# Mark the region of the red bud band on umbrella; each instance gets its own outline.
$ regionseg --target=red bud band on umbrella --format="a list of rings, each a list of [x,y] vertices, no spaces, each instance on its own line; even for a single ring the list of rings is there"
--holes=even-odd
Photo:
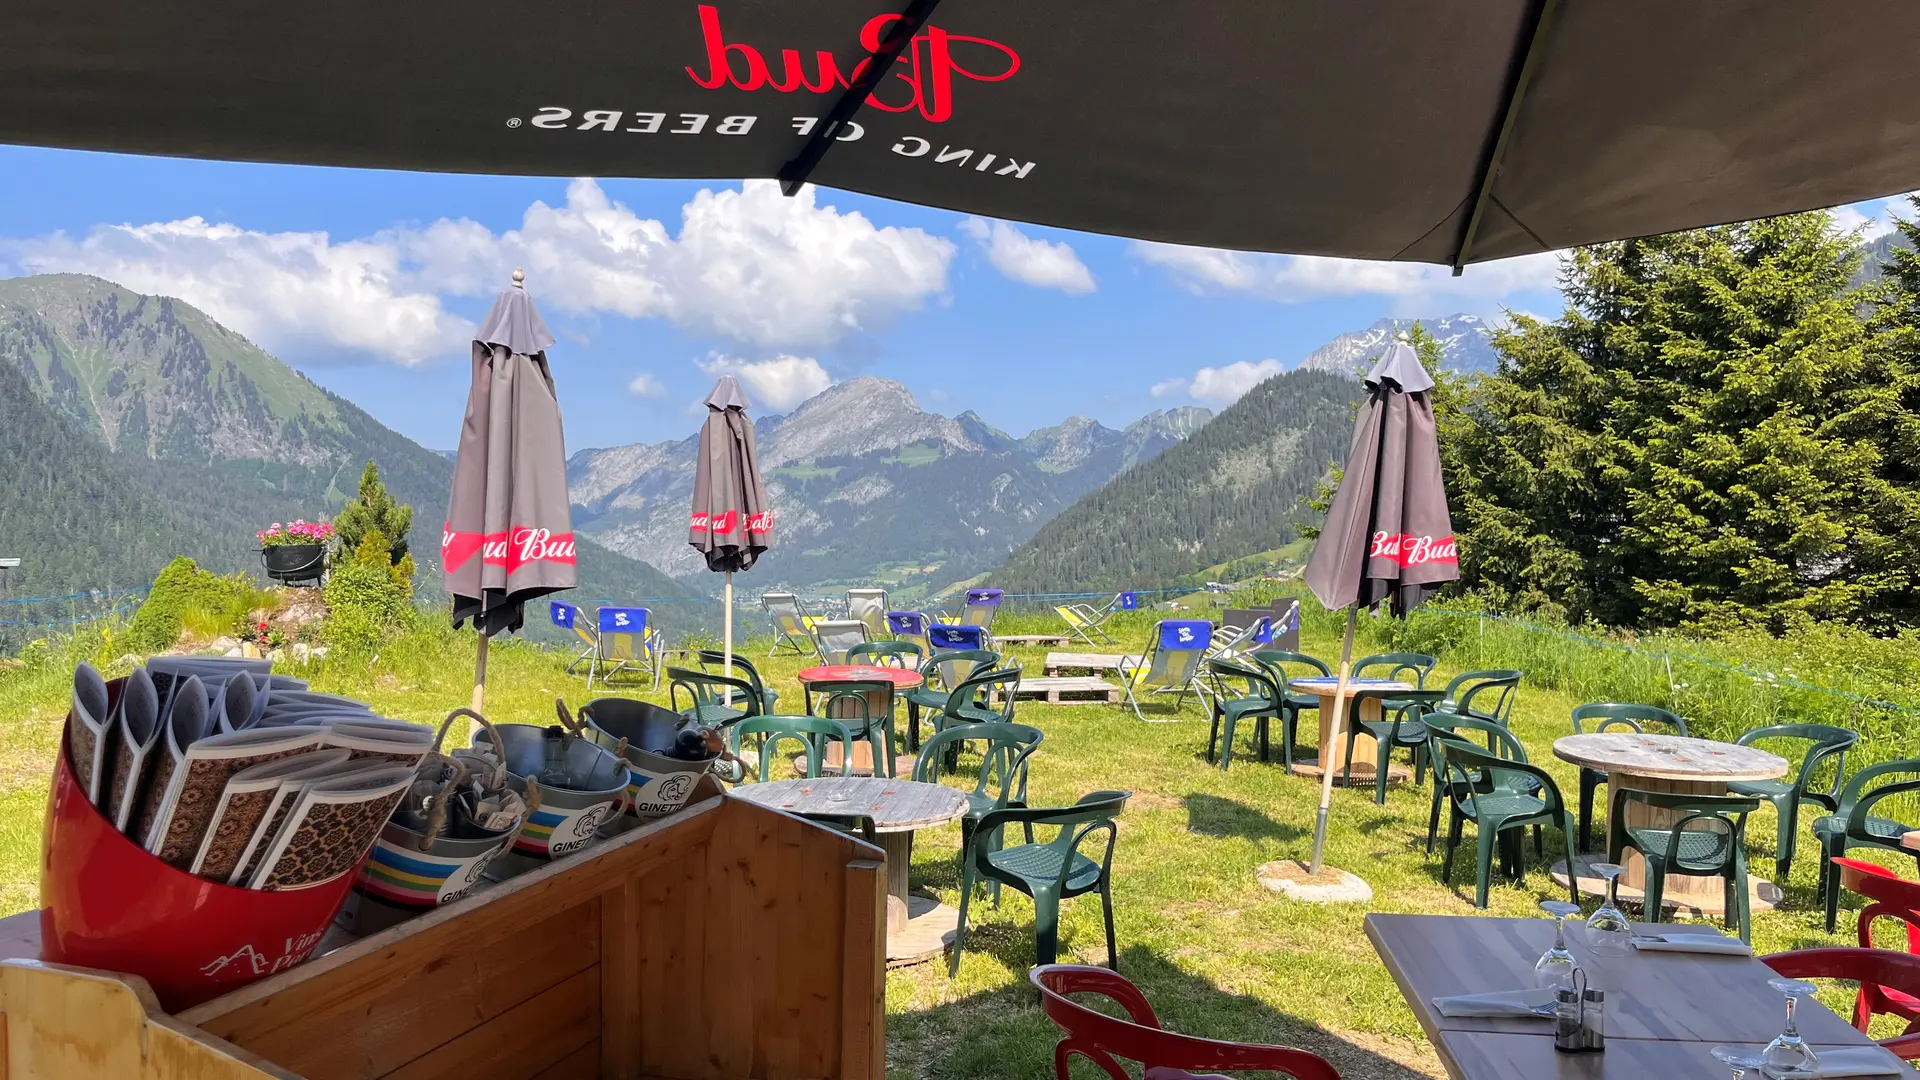
[[[460,440],[441,551],[445,588],[453,596],[452,619],[456,628],[470,619],[480,634],[472,709],[482,714],[488,641],[493,634],[519,630],[526,601],[577,585],[576,555],[565,475],[565,452],[561,416],[545,351],[555,341],[525,289],[523,272],[514,270],[512,285],[501,293],[473,336],[472,349],[473,376]]]
[[[1303,577],[1327,609],[1348,609],[1329,740],[1321,752],[1322,784],[1310,874],[1320,874],[1331,794],[1333,747],[1340,745],[1347,704],[1357,609],[1389,602],[1395,614],[1405,614],[1437,586],[1458,577],[1457,555],[1448,511],[1430,392],[1433,382],[1411,345],[1395,340],[1365,379],[1368,397],[1360,410],[1343,477]]]
[[[733,677],[732,653],[733,573],[750,569],[761,554],[773,545],[773,513],[768,503],[757,459],[752,422],[746,417],[747,398],[734,376],[721,376],[707,400],[708,416],[701,430],[688,542],[703,554],[710,571],[725,573],[723,608],[723,659],[726,676]],[[731,688],[726,693],[726,704],[731,704]]]

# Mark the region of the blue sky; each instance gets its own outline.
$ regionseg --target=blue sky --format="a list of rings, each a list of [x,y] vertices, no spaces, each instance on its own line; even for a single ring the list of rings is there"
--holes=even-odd
[[[550,354],[567,423],[569,449],[681,438],[697,429],[696,404],[721,370],[742,374],[759,413],[782,411],[831,382],[867,373],[901,380],[933,412],[975,411],[1015,435],[1079,412],[1117,427],[1152,409],[1195,402],[1218,409],[1266,373],[1295,365],[1314,347],[1384,316],[1559,312],[1551,255],[1472,267],[1458,280],[1437,267],[1184,249],[1000,222],[820,188],[787,200],[768,185],[436,175],[175,160],[0,147],[0,274],[79,270],[190,301],[418,442],[441,449],[455,445],[469,372],[464,334],[519,265],[559,341]],[[1843,210],[1842,222],[1884,232],[1888,206],[1879,200]]]

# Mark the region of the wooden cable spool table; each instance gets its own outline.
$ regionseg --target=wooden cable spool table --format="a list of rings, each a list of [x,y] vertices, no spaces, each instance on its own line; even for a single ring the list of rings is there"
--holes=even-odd
[[[924,677],[916,669],[880,665],[841,664],[818,666],[801,670],[796,677],[803,687],[808,714],[812,713],[811,694],[817,690],[830,690],[836,683],[859,682],[886,682],[892,685],[891,691],[876,691],[865,694],[870,717],[883,717],[892,709],[897,696],[924,684]],[[872,776],[874,772],[871,744],[863,740],[854,743],[853,770],[857,775]],[[829,745],[823,757],[823,770],[838,771],[842,766],[842,753],[839,744],[835,742]],[[847,720],[859,720],[858,714],[850,699],[836,702],[829,718]],[[911,756],[897,756],[894,772],[898,773],[902,764],[911,772],[914,763]]]
[[[1293,773],[1319,779],[1322,774],[1322,763],[1328,763],[1335,771],[1335,783],[1342,783],[1346,744],[1344,734],[1339,746],[1332,745],[1333,712],[1339,696],[1337,677],[1293,678],[1287,687],[1298,693],[1319,697],[1319,740],[1315,757],[1294,757]],[[1377,721],[1382,718],[1382,692],[1414,693],[1415,685],[1391,680],[1349,678],[1347,686],[1347,695],[1351,706],[1343,716],[1342,733],[1353,729],[1355,720]],[[1354,743],[1352,776],[1355,786],[1372,786],[1376,780],[1376,740],[1362,730]],[[1394,763],[1389,768],[1389,782],[1397,784],[1411,780],[1411,770]]]
[[[1752,747],[1695,738],[1628,732],[1564,735],[1553,744],[1554,756],[1575,765],[1606,771],[1608,808],[1616,791],[1627,789],[1676,794],[1725,795],[1731,782],[1773,779],[1785,775],[1789,767],[1784,758]],[[1724,915],[1724,884],[1720,878],[1668,874],[1662,894],[1665,902],[1703,914]],[[1619,881],[1623,897],[1640,898],[1646,883],[1645,862],[1638,853],[1628,850],[1621,861],[1625,869]],[[1628,826],[1667,828],[1684,815],[1636,803],[1627,805]],[[1756,910],[1770,909],[1781,895],[1774,884],[1749,874],[1749,886]],[[1604,885],[1597,876],[1581,872],[1582,891],[1603,893]],[[1565,863],[1558,865],[1555,877],[1564,881]],[[1586,858],[1583,862],[1605,861],[1603,856]]]
[[[953,939],[959,912],[929,897],[909,895],[908,887],[914,831],[955,821],[966,814],[969,805],[963,791],[934,784],[883,778],[835,776],[744,785],[733,790],[732,795],[756,804],[802,816],[846,817],[864,816],[872,819],[877,840],[886,854],[887,902],[887,958],[889,966],[914,964],[938,957]]]

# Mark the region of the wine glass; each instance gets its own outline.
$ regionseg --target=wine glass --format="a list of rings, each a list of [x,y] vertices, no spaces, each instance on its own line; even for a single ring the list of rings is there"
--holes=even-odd
[[[1731,1080],[1743,1080],[1749,1070],[1756,1070],[1762,1068],[1764,1064],[1762,1058],[1741,1047],[1721,1045],[1710,1048],[1710,1052],[1713,1057],[1732,1070]]]
[[[1816,1056],[1797,1031],[1795,1014],[1798,998],[1816,993],[1817,988],[1812,984],[1799,980],[1778,978],[1770,980],[1769,985],[1784,995],[1786,1003],[1786,1020],[1783,1032],[1765,1047],[1761,1055],[1765,1073],[1776,1080],[1814,1075],[1818,1065]]]
[[[1595,954],[1622,956],[1629,951],[1632,927],[1627,917],[1618,905],[1618,879],[1624,872],[1624,866],[1611,863],[1598,863],[1591,866],[1592,871],[1606,880],[1605,902],[1587,919],[1588,940]]]
[[[1551,989],[1574,985],[1574,973],[1579,969],[1576,960],[1565,946],[1565,918],[1578,912],[1578,905],[1563,901],[1544,901],[1538,906],[1556,919],[1556,937],[1553,945],[1543,953],[1535,967],[1535,983],[1537,987]]]

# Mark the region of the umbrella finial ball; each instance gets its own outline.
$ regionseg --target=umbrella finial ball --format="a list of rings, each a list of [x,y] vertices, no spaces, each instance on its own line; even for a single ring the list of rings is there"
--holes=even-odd
[[[525,276],[522,268],[515,268],[512,274],[512,281],[515,286],[523,286]]]

